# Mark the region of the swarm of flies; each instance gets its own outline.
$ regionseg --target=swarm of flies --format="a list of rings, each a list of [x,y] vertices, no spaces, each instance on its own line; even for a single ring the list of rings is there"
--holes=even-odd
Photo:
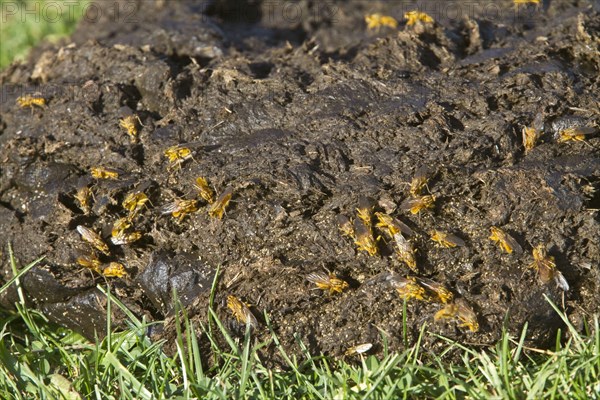
[[[463,298],[456,298],[453,292],[443,284],[420,275],[416,254],[417,250],[411,237],[415,235],[414,231],[395,216],[376,210],[367,197],[361,196],[358,200],[358,206],[353,217],[341,214],[337,215],[338,228],[342,236],[350,238],[354,243],[359,253],[363,253],[369,256],[380,256],[385,246],[391,247],[398,260],[411,271],[406,275],[391,272],[383,273],[371,278],[366,282],[376,282],[394,291],[405,301],[418,301],[442,304],[442,308],[434,315],[434,321],[457,321],[460,327],[476,333],[479,329],[478,318],[474,308]],[[435,174],[429,167],[422,167],[417,169],[410,183],[409,196],[400,206],[401,210],[416,214],[435,207],[435,197],[429,193],[429,181]],[[548,255],[544,245],[538,245],[533,250],[533,260],[528,267],[536,272],[542,284],[553,284],[564,292],[569,291],[569,285],[557,267],[553,257]],[[504,228],[492,225],[489,229],[489,238],[498,248],[500,252],[518,257],[523,254],[523,249],[517,240]],[[335,275],[317,274],[313,273],[306,278],[320,289],[331,294],[342,293],[349,285]],[[429,237],[436,247],[447,249],[466,247],[466,242],[461,237],[449,231],[434,229],[429,232]],[[557,133],[557,141],[584,140],[585,136],[593,133],[593,129],[566,128]],[[540,135],[538,120],[535,127],[523,129],[523,139],[525,150],[530,151],[535,147]]]
[[[375,207],[367,197],[360,195],[354,219],[342,214],[337,216],[338,227],[343,236],[351,238],[356,246],[357,250],[371,256],[379,256],[383,247],[391,248],[399,261],[414,273],[419,273],[417,253],[414,243],[409,237],[414,234],[412,229],[396,217],[380,211],[374,211]],[[435,196],[429,193],[429,182],[436,174],[431,168],[424,166],[417,169],[409,185],[409,197],[400,206],[401,210],[416,214],[435,207]],[[465,245],[464,241],[452,233],[439,231],[435,231],[431,234],[433,240],[443,247],[461,247]]]
[[[137,219],[150,202],[148,197],[144,191],[148,186],[143,184],[137,189],[126,194],[120,206],[122,217],[117,218],[113,221],[109,239],[102,236],[101,229],[97,230],[92,227],[83,224],[77,225],[76,229],[83,242],[87,243],[90,248],[89,253],[76,257],[76,264],[107,277],[124,278],[127,274],[127,270],[123,264],[114,260],[118,257],[117,246],[129,246],[142,239],[143,233],[136,228]],[[73,197],[77,206],[85,216],[92,214],[92,204],[94,200],[94,185],[90,185],[90,179],[82,178],[79,182]],[[111,172],[111,169],[92,168],[92,178],[100,179],[118,180],[121,173],[117,176],[107,175],[97,171]],[[107,262],[102,262],[100,257],[104,258]]]
[[[133,175],[121,169],[106,165],[92,166],[89,170],[89,174],[80,178],[74,191],[70,194],[72,207],[86,217],[85,222],[75,226],[81,240],[89,246],[89,252],[78,256],[75,263],[103,276],[121,278],[127,276],[127,268],[117,260],[121,252],[117,249],[122,246],[143,246],[144,233],[140,226],[145,214],[153,206],[148,193],[151,183],[145,181],[132,190],[122,191],[134,183]],[[172,201],[162,205],[159,210],[160,215],[169,215],[179,223],[205,206],[208,217],[214,219],[223,219],[234,193],[233,186],[227,186],[219,193],[211,186],[205,177],[197,177],[194,186],[196,192],[193,196],[179,197],[174,195]],[[193,150],[185,145],[177,145],[168,148],[163,152],[169,162],[168,170],[180,169],[187,160],[193,159]],[[133,143],[139,140],[138,135],[141,122],[137,116],[132,115],[119,120],[119,125],[124,129]],[[110,227],[99,227],[89,223],[90,218],[101,216],[107,209],[108,204],[110,212],[116,214]],[[103,235],[103,228],[109,229],[110,235]],[[119,203],[115,197],[122,192],[122,199]],[[103,207],[99,207],[101,202],[98,198],[102,199]],[[109,189],[108,195],[104,189]]]
[[[202,204],[206,204],[209,217],[217,219],[222,219],[233,196],[233,187],[227,186],[217,197],[214,190],[210,187],[206,178],[202,177],[198,177],[194,185],[195,189],[199,192],[192,199],[176,198],[171,202],[162,207],[161,213],[164,215],[170,215],[180,222],[188,215],[197,212]]]
[[[439,304],[439,309],[432,318],[436,321],[453,322],[471,332],[479,331],[479,321],[474,307],[442,283],[421,275],[414,238],[420,236],[397,217],[377,209],[369,198],[360,196],[352,216],[337,214],[337,223],[341,235],[350,239],[360,255],[375,257],[391,254],[407,269],[409,273],[384,272],[368,280],[396,293],[403,301],[415,301]],[[103,236],[102,229],[85,224],[76,225],[76,230],[89,248],[89,252],[76,258],[77,264],[105,277],[127,277],[127,268],[117,260],[118,246],[130,246],[143,241],[144,233],[138,224],[143,215],[152,206],[145,186],[126,192],[120,204],[121,210],[113,221],[110,233]],[[172,217],[179,224],[203,208],[210,219],[222,220],[234,194],[233,186],[225,186],[220,192],[203,176],[198,176],[193,184],[194,195],[175,196],[160,208],[159,214]],[[131,177],[125,171],[109,166],[95,166],[89,169],[89,175],[81,178],[71,196],[74,204],[85,217],[95,214],[94,205],[97,190],[94,182],[119,182]],[[430,192],[429,185],[436,172],[427,165],[416,169],[408,186],[408,197],[399,205],[400,210],[418,216],[424,213],[432,214],[438,199]],[[569,290],[569,284],[542,243],[532,249],[532,260],[527,266],[536,273],[541,284],[554,285],[565,293]],[[306,280],[312,285],[311,290],[319,290],[329,296],[341,296],[350,289],[349,281],[337,274],[328,271],[308,273]],[[599,131],[596,127],[572,124],[561,126],[553,131],[554,143],[583,142]],[[163,149],[168,171],[177,172],[198,154],[191,144],[179,144]],[[489,237],[501,253],[518,257],[523,254],[523,247],[504,227],[490,226]],[[238,324],[255,329],[259,324],[249,305],[233,295],[228,295],[225,305]],[[520,128],[525,154],[531,153],[542,140],[545,131],[541,113],[530,125]],[[428,232],[430,240],[440,249],[453,249],[467,246],[465,240],[452,232],[435,229]],[[140,119],[134,114],[120,120],[119,125],[134,143],[139,142]],[[20,107],[46,108],[45,99],[32,96],[17,99]],[[370,350],[373,344],[366,343],[348,348],[346,355],[361,354]]]

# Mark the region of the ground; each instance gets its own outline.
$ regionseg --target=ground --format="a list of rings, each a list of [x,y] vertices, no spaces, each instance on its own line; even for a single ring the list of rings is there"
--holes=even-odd
[[[174,335],[171,301],[174,290],[195,321],[206,324],[211,286],[218,271],[213,307],[235,336],[244,330],[225,305],[230,294],[248,304],[257,321],[252,333],[259,340],[270,337],[264,313],[287,351],[299,354],[298,338],[313,352],[341,356],[351,346],[373,342],[373,353],[381,351],[385,342],[397,350],[417,341],[421,328],[468,344],[493,344],[504,329],[518,335],[527,323],[527,345],[545,347],[563,324],[546,299],[558,305],[578,328],[600,307],[600,192],[599,123],[600,13],[587,2],[555,1],[516,7],[510,2],[423,2],[418,5],[436,21],[408,26],[402,16],[416,5],[402,2],[227,2],[151,1],[111,3],[97,20],[84,19],[68,45],[39,47],[28,63],[12,66],[0,74],[1,108],[0,242],[11,243],[21,264],[46,256],[22,281],[31,305],[44,311],[50,319],[92,337],[106,328],[106,300],[95,285],[107,285],[136,315],[168,322],[150,334],[168,339]],[[375,211],[390,213],[415,231],[408,238],[416,249],[417,272],[410,271],[394,254],[392,240],[380,229],[372,228],[379,255],[362,252],[338,227],[339,214],[355,219],[360,197],[367,197]],[[442,306],[435,301],[403,300],[385,278],[391,273],[429,278],[444,285],[474,310],[479,329],[474,333],[456,321],[433,321]],[[113,245],[108,239],[115,221],[129,214],[121,205],[127,194],[143,191],[150,199],[131,221],[143,238],[128,245]],[[403,207],[416,171],[427,165],[432,176],[422,193],[435,195],[435,207],[413,215]],[[533,248],[542,244],[571,288],[565,292],[552,280],[544,283],[531,266]],[[197,195],[196,177],[205,177],[217,196],[230,187],[234,193],[222,219],[208,216],[209,205]],[[103,265],[120,261],[127,270],[125,278],[105,277],[75,263],[77,258],[95,252]],[[307,275],[332,272],[350,283],[342,293],[316,290]],[[489,238],[491,226],[502,227],[524,250],[507,255]],[[198,199],[199,210],[178,220],[164,210],[177,199]],[[465,247],[441,248],[429,239],[430,230],[448,231],[465,240]],[[95,230],[110,245],[106,255],[91,248],[76,230],[79,225]],[[400,20],[397,28],[366,29],[364,15],[378,12]],[[191,149],[191,157],[176,166],[169,162],[164,151],[175,145]],[[119,125],[120,118],[137,114],[139,134],[134,142]],[[38,92],[47,100],[45,107],[19,107],[17,97]],[[541,135],[535,148],[524,150],[522,128],[531,126]],[[586,128],[585,141],[559,141],[560,133],[569,128]],[[82,210],[74,196],[83,185],[92,188],[89,212]],[[118,179],[94,179],[90,172],[95,166],[119,170]],[[444,341],[430,334],[423,345],[434,352]],[[5,292],[0,302],[6,308],[15,302],[16,291]],[[3,252],[3,275],[9,277],[7,254]],[[263,351],[267,359],[274,349],[268,345]]]

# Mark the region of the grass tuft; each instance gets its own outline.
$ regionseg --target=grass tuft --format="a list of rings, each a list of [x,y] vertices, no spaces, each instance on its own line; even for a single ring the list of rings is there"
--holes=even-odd
[[[79,20],[84,17],[89,0],[0,0],[0,70],[15,60],[23,60],[27,55],[30,49],[43,39],[54,42],[69,35],[75,28]]]

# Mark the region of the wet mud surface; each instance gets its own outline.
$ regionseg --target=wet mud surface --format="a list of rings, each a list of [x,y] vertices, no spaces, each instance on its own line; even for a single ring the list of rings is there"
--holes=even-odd
[[[106,298],[95,286],[106,286],[138,316],[170,321],[152,333],[154,337],[174,337],[172,295],[175,290],[193,320],[206,324],[211,285],[219,268],[213,303],[217,314],[236,336],[245,330],[226,306],[230,294],[248,304],[257,321],[253,333],[260,341],[269,338],[264,312],[287,352],[301,353],[295,336],[313,353],[341,356],[351,345],[374,343],[373,353],[382,349],[384,335],[393,350],[414,343],[422,328],[465,343],[492,344],[505,328],[516,335],[528,324],[527,345],[544,347],[553,343],[553,334],[564,326],[545,298],[559,305],[578,329],[600,307],[600,141],[599,132],[600,13],[588,2],[551,1],[539,7],[515,10],[510,0],[468,7],[466,3],[453,3],[462,17],[434,2],[419,3],[437,22],[407,26],[401,16],[415,4],[395,2],[259,2],[145,2],[137,3],[130,20],[106,12],[98,22],[84,21],[68,46],[38,48],[29,63],[2,71],[0,205],[0,243],[10,241],[22,266],[42,255],[46,259],[21,280],[31,305],[43,310],[54,321],[91,336],[106,329]],[[360,197],[368,198],[375,212],[385,212],[405,223],[414,233],[407,238],[416,250],[417,272],[411,271],[394,253],[394,240],[373,226],[377,256],[360,250],[338,227],[339,214],[355,219]],[[404,301],[390,283],[390,275],[426,277],[444,285],[474,310],[479,330],[473,333],[456,320],[433,320],[442,303],[412,299],[406,302],[406,330],[403,326]],[[143,236],[131,244],[115,245],[109,240],[115,220],[130,215],[121,204],[129,193],[144,192],[149,200],[131,219],[133,229]],[[435,196],[434,206],[415,215],[404,208],[416,170],[427,165],[433,173],[422,193]],[[217,196],[230,186],[234,193],[222,219],[212,218],[194,183],[204,176]],[[541,243],[570,287],[565,293],[553,279],[544,283],[532,267],[532,250]],[[126,277],[107,277],[77,264],[77,258],[94,252],[102,265],[117,261],[126,267]],[[340,293],[321,290],[307,280],[309,274],[330,272],[345,280],[349,287]],[[501,227],[524,249],[507,255],[489,238],[491,226]],[[367,30],[363,16],[376,11],[399,19],[398,29]],[[176,199],[198,200],[198,210],[178,219],[162,211]],[[442,248],[429,239],[431,230],[451,232],[466,242],[462,247]],[[83,241],[76,227],[87,227],[100,234],[110,248],[105,255]],[[41,91],[47,106],[21,109],[15,100],[25,92]],[[134,144],[118,121],[131,113],[139,117],[139,137]],[[177,144],[190,150],[192,156],[175,167],[163,153]],[[561,131],[572,127],[589,129],[584,141],[559,141]],[[522,127],[534,127],[540,136],[534,148],[524,151]],[[83,185],[91,188],[90,210],[83,210],[74,195]],[[94,179],[89,172],[95,167],[115,168],[118,179]],[[433,352],[446,342],[427,334],[423,345]],[[0,300],[9,309],[17,297],[10,289]],[[2,251],[3,276],[10,278],[7,251]],[[276,352],[273,344],[261,350],[267,358]]]

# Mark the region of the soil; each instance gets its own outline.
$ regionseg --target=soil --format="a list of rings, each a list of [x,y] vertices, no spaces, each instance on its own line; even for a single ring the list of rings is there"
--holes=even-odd
[[[69,44],[38,47],[28,63],[11,66],[0,74],[2,84],[0,207],[0,242],[11,242],[21,266],[43,255],[45,259],[21,280],[29,302],[54,321],[91,337],[105,333],[107,300],[96,285],[106,286],[139,317],[168,322],[151,336],[171,339],[175,333],[172,300],[174,290],[193,320],[206,326],[211,287],[218,269],[213,307],[235,337],[245,331],[225,306],[231,294],[249,304],[258,322],[252,333],[259,341],[271,337],[264,314],[287,352],[300,355],[300,339],[312,354],[342,355],[350,346],[373,342],[372,354],[383,350],[384,337],[391,349],[400,350],[416,342],[424,323],[426,330],[464,343],[492,345],[505,329],[517,336],[526,324],[528,346],[550,346],[564,323],[545,298],[561,307],[578,330],[600,307],[600,136],[592,128],[584,141],[558,142],[559,132],[570,127],[597,127],[600,120],[600,8],[583,1],[551,1],[515,9],[513,2],[419,2],[436,22],[407,26],[402,14],[416,6],[412,3],[357,1],[242,2],[226,1],[97,2],[102,18],[83,20]],[[473,333],[455,321],[433,321],[441,305],[431,301],[403,300],[383,277],[390,272],[415,275],[394,254],[389,238],[374,227],[380,255],[368,256],[337,228],[338,214],[354,218],[360,197],[367,196],[377,211],[390,213],[412,228],[419,275],[443,284],[475,310],[480,331]],[[231,186],[234,194],[222,220],[209,217],[206,203],[180,220],[161,211],[176,198],[198,199],[195,178],[205,177],[218,194]],[[126,278],[105,277],[75,263],[77,257],[93,251],[75,229],[80,225],[91,228],[109,242],[109,255],[97,253],[102,263],[121,262],[127,270]],[[115,246],[108,240],[114,221],[128,214],[120,204],[128,193],[144,190],[150,200],[133,221],[143,238],[131,244]],[[409,197],[410,180],[421,166],[428,166],[434,173],[425,190],[435,196],[435,208],[414,215],[399,206]],[[553,281],[544,284],[530,267],[533,247],[543,244],[571,288],[564,293]],[[328,270],[350,283],[341,294],[315,289],[307,275]],[[506,254],[489,239],[491,226],[500,226],[522,246],[523,254]],[[435,229],[452,232],[466,241],[465,247],[439,248],[428,236]],[[398,28],[367,29],[363,16],[376,11],[400,20]],[[171,168],[164,150],[177,144],[191,149],[193,157]],[[141,122],[138,142],[133,144],[118,120],[134,112]],[[90,213],[83,213],[73,196],[80,185],[89,183],[93,193]],[[46,107],[20,108],[15,99],[25,93],[42,92]],[[527,125],[541,133],[537,146],[525,153],[521,132]],[[90,178],[92,166],[119,169],[118,180]],[[424,335],[423,346],[431,352],[447,345],[437,335]],[[14,287],[1,295],[0,304],[9,309],[17,299]],[[11,277],[7,251],[2,253],[4,279]],[[267,360],[277,352],[273,343],[260,351]],[[112,322],[118,325],[124,316],[115,311]]]

